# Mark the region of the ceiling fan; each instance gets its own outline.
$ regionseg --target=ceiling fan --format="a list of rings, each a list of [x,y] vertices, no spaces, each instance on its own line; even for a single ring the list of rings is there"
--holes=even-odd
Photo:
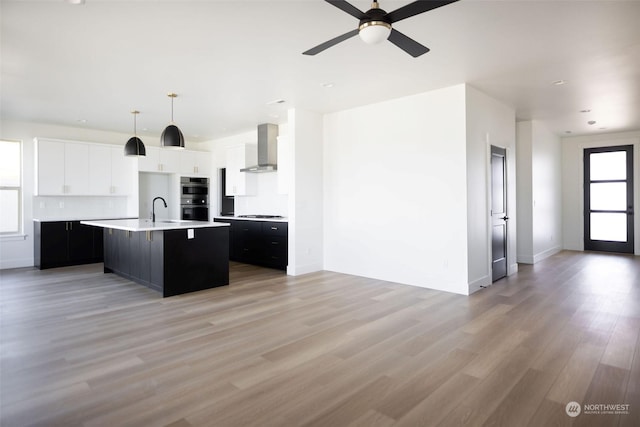
[[[378,2],[374,0],[370,10],[363,12],[344,0],[324,0],[361,21],[358,28],[341,35],[304,52],[305,55],[315,55],[339,43],[359,34],[362,40],[370,44],[379,43],[387,39],[413,57],[418,57],[430,50],[426,47],[398,31],[392,28],[392,24],[399,21],[457,1],[459,0],[418,0],[388,13],[379,8]]]

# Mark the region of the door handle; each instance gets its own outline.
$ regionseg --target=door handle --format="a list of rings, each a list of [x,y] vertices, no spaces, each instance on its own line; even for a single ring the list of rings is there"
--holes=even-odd
[[[501,218],[501,219],[506,221],[510,219],[509,218],[508,216],[505,216]]]

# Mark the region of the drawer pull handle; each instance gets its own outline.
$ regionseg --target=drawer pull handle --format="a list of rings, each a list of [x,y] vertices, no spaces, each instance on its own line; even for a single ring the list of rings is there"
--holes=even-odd
[[[278,227],[271,227],[271,230],[278,230]]]

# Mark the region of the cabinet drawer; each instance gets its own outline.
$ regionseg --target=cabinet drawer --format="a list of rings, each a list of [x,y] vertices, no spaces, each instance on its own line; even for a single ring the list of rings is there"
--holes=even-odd
[[[262,222],[262,232],[267,236],[274,236],[287,237],[288,225],[289,224],[280,222]]]

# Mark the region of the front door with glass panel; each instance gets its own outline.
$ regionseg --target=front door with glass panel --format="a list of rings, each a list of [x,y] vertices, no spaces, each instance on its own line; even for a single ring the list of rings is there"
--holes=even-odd
[[[585,250],[607,251],[629,253],[633,253],[634,249],[633,210],[633,146],[624,146],[593,148],[584,150],[584,189],[585,215],[584,222]]]

